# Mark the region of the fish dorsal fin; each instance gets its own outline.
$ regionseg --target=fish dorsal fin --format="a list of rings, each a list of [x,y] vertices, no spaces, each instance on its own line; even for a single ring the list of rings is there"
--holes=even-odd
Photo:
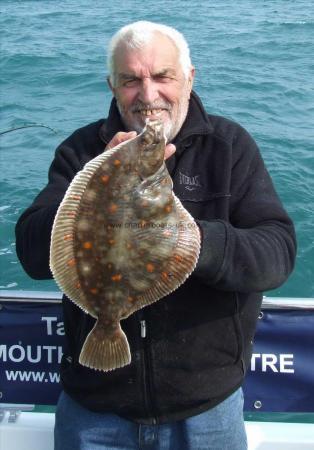
[[[95,317],[97,317],[90,307],[90,304],[81,287],[74,247],[74,237],[78,211],[80,206],[81,199],[84,194],[89,183],[97,170],[105,163],[115,157],[116,154],[132,140],[137,139],[137,137],[120,144],[112,149],[105,151],[93,159],[86,163],[83,169],[76,174],[68,188],[59,207],[54,220],[51,237],[50,250],[50,268],[56,282],[60,289],[76,304],[87,313]]]

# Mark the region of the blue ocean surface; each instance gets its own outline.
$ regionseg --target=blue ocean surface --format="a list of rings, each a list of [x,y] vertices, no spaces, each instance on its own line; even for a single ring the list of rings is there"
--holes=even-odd
[[[112,34],[123,25],[136,20],[151,20],[174,26],[186,36],[196,70],[195,88],[209,112],[228,117],[240,123],[252,134],[258,144],[282,201],[295,223],[298,239],[298,253],[295,272],[283,286],[267,295],[291,297],[314,297],[314,103],[314,4],[312,0],[220,0],[201,2],[178,0],[170,2],[164,0],[143,2],[128,0],[122,2],[97,0],[92,2],[59,0],[26,1],[2,0],[0,17],[2,33],[1,58],[1,123],[0,132],[30,124],[41,124],[47,127],[25,128],[0,135],[1,218],[0,245],[0,289],[29,290],[57,290],[54,281],[34,281],[26,275],[20,265],[15,252],[14,226],[18,217],[31,202],[47,181],[47,172],[58,144],[77,128],[107,115],[111,97],[106,81],[106,47]]]

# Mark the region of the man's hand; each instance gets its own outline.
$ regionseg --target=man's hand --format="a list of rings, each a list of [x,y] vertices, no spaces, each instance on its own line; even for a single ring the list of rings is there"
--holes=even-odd
[[[109,142],[105,148],[105,150],[108,150],[113,148],[123,142],[136,137],[137,135],[136,131],[133,131],[129,132],[119,132],[116,134],[114,136],[110,142]]]
[[[165,155],[164,159],[166,160],[174,154],[176,150],[176,148],[174,144],[167,144],[165,150]]]
[[[112,149],[113,148],[119,144],[133,138],[137,136],[137,135],[136,131],[132,131],[128,132],[118,132],[107,145],[105,149],[106,150]],[[175,145],[173,144],[167,144],[165,150],[165,160],[167,159],[175,153],[176,149]]]

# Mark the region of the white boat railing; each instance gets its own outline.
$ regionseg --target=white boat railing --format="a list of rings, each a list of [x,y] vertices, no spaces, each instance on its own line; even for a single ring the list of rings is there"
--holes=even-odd
[[[61,303],[62,299],[62,292],[58,291],[39,291],[5,290],[0,290],[0,301],[9,302],[29,302],[34,301],[54,303]],[[307,309],[314,310],[314,298],[294,297],[271,297],[263,296],[262,309]]]
[[[31,404],[22,404],[4,403],[0,393],[0,450],[49,450],[53,450],[54,445],[53,440],[54,416],[53,410],[42,411],[38,409],[39,405]],[[314,424],[310,422],[286,423],[269,419],[265,421],[258,419],[259,415],[252,418],[247,418],[245,424],[248,437],[248,450],[314,450]],[[50,305],[52,309],[57,309],[62,300],[62,293],[58,291],[39,291],[1,290],[0,295],[0,310],[10,306],[14,310],[17,304],[25,303],[25,308],[27,303],[31,303],[31,309],[37,301],[44,309]],[[313,317],[314,305],[314,298],[269,297],[265,296],[263,300],[260,319],[269,315],[273,318],[281,309],[283,314],[287,311],[292,310],[296,316]],[[275,376],[279,370],[275,364],[275,359],[280,361],[280,356],[276,354],[275,348],[270,355],[268,350],[265,355],[257,355],[264,358],[264,363],[269,362],[267,367],[271,366],[276,372]],[[291,371],[292,350],[286,355],[282,355],[291,358],[286,362],[285,371]]]

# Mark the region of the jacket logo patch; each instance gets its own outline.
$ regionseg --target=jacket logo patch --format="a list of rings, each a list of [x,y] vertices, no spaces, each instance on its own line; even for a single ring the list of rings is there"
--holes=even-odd
[[[180,178],[179,183],[180,181],[180,185],[184,185],[184,188],[190,191],[192,191],[199,187],[201,187],[200,179],[200,175],[189,176],[184,174],[181,172],[179,172]]]

